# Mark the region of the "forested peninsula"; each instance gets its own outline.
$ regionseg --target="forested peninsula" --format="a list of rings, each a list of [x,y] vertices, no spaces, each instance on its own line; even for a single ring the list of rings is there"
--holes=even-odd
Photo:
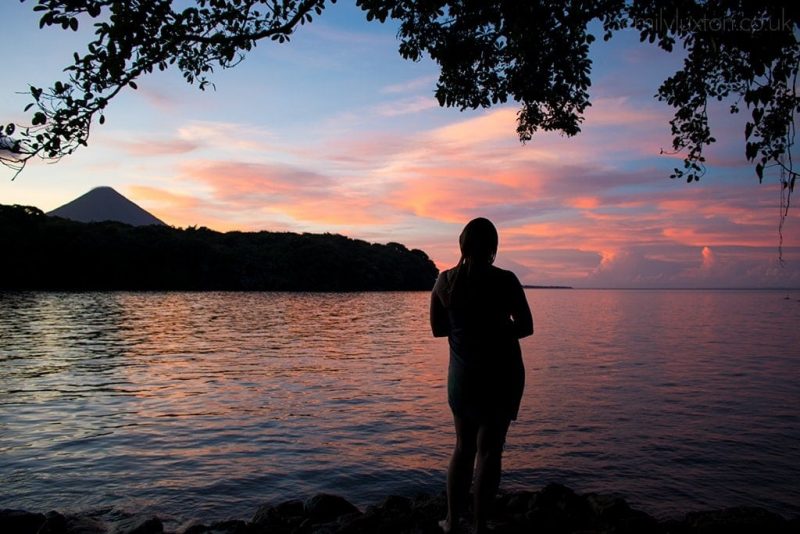
[[[166,226],[133,226],[116,222],[82,223],[46,215],[36,207],[0,205],[0,290],[224,290],[329,291],[431,290],[438,273],[436,266],[422,250],[410,250],[400,243],[374,244],[340,235],[279,232],[218,232],[202,227],[177,228]]]

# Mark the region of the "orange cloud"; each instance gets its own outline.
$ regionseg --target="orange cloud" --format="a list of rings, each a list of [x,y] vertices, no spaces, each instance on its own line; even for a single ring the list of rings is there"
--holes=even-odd
[[[210,202],[198,197],[179,193],[163,189],[140,185],[132,185],[127,187],[125,192],[127,196],[165,222],[176,227],[205,226],[220,231],[225,231],[241,229],[243,221],[237,220]]]
[[[500,211],[517,211],[527,215],[533,212],[532,204],[539,198],[537,193],[541,185],[541,177],[521,169],[511,169],[494,173],[488,172],[484,173],[464,167],[448,167],[444,168],[404,168],[405,172],[409,177],[401,182],[397,183],[386,199],[387,204],[401,211],[443,222],[460,223],[477,216],[483,216]]]
[[[196,161],[183,166],[184,180],[198,182],[210,187],[212,198],[217,202],[238,210],[251,210],[287,216],[301,223],[361,226],[391,222],[391,215],[382,208],[379,196],[355,189],[347,180],[340,181],[326,175],[296,167],[285,165],[228,161]]]
[[[714,267],[717,262],[716,257],[713,251],[706,245],[702,250],[702,260],[701,269],[709,270]]]
[[[565,201],[566,205],[576,208],[581,209],[588,209],[586,210],[597,208],[600,204],[600,199],[593,197],[577,197],[573,198],[570,198]]]
[[[468,145],[474,145],[491,142],[508,140],[515,138],[517,108],[505,107],[481,114],[475,117],[436,129],[430,135],[432,140],[442,143],[452,143]]]

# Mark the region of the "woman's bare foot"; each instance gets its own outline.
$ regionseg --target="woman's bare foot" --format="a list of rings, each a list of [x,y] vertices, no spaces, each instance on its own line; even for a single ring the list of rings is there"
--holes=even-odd
[[[454,531],[453,530],[453,526],[449,517],[438,522],[438,525],[442,530],[445,534],[449,534]]]

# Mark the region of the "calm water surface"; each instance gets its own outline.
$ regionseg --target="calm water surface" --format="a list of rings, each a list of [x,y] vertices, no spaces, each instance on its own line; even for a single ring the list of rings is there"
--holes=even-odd
[[[0,508],[136,511],[154,512],[175,522],[250,517],[259,504],[329,491],[341,494],[362,507],[389,495],[441,491],[453,436],[446,398],[447,341],[429,337],[427,293],[300,294],[282,293],[0,293]],[[745,504],[765,507],[789,517],[800,515],[800,374],[800,291],[652,291],[528,290],[537,333],[522,342],[528,379],[519,420],[510,429],[502,487],[535,489],[554,480],[580,491],[617,492],[642,509],[663,518],[691,510]]]

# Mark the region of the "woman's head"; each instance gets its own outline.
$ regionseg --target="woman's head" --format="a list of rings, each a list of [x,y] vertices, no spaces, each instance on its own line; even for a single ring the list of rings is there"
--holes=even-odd
[[[462,258],[473,263],[484,263],[489,264],[493,263],[498,247],[498,234],[496,229],[492,222],[485,218],[480,217],[472,220],[466,225],[461,234],[459,240]]]

